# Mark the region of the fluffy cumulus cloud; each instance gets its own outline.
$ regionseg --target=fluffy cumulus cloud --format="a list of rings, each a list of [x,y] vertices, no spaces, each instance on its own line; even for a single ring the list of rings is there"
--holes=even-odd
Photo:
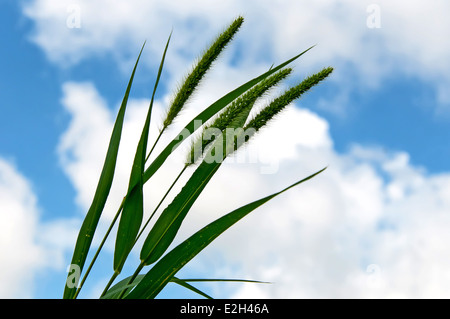
[[[334,77],[339,89],[334,101],[323,102],[322,106],[333,112],[343,112],[349,93],[354,89],[375,87],[392,74],[405,75],[419,78],[434,87],[439,111],[447,111],[449,104],[447,89],[450,79],[445,71],[450,67],[447,57],[450,50],[450,43],[446,34],[450,23],[446,16],[450,5],[446,0],[434,1],[432,5],[425,5],[419,0],[405,2],[400,0],[358,1],[354,0],[340,1],[224,1],[151,1],[135,0],[112,4],[108,1],[66,0],[56,2],[49,0],[26,1],[23,10],[24,14],[34,22],[35,28],[31,39],[45,51],[49,59],[64,67],[75,64],[95,55],[111,54],[129,71],[130,56],[134,56],[146,38],[149,42],[150,57],[158,56],[172,27],[174,31],[169,57],[172,63],[166,69],[173,74],[178,74],[198,53],[197,48],[204,47],[204,40],[215,36],[218,26],[225,25],[240,13],[248,20],[237,38],[243,50],[238,62],[241,67],[251,67],[263,62],[264,66],[287,58],[312,45],[318,45],[313,54],[306,56],[301,72],[308,72],[321,66],[326,61],[337,68]],[[147,59],[148,63],[155,68],[156,59]]]
[[[0,259],[0,298],[29,298],[33,296],[35,287],[35,277],[49,269],[60,270],[64,267],[63,253],[73,239],[71,235],[75,226],[71,221],[61,220],[45,223],[40,220],[40,211],[37,200],[29,181],[22,175],[12,163],[0,157],[0,224],[2,228],[0,235],[0,249],[2,253]]]
[[[193,208],[179,234],[179,240],[191,234],[200,227],[237,207],[272,193],[326,166],[327,170],[312,180],[276,198],[247,217],[224,234],[191,264],[193,271],[205,271],[211,277],[240,277],[271,281],[272,285],[257,285],[223,286],[215,292],[220,296],[245,298],[358,297],[447,297],[447,287],[450,281],[448,252],[441,243],[448,241],[450,174],[428,175],[424,169],[410,165],[408,154],[401,152],[389,152],[373,147],[354,146],[346,154],[335,152],[326,121],[310,111],[292,105],[267,129],[263,131],[240,153],[225,162]],[[92,84],[80,83],[66,83],[64,87],[63,105],[72,116],[72,122],[60,141],[60,154],[65,163],[66,170],[80,194],[80,205],[87,207],[94,187],[101,167],[104,150],[96,145],[106,144],[114,117]],[[107,208],[111,217],[126,188],[129,170],[148,101],[131,100],[124,127],[123,148],[118,163],[116,183],[122,185],[112,190],[112,204]],[[180,169],[185,152],[181,147],[179,154],[167,162],[167,168],[153,178],[147,188],[147,207],[153,207]],[[157,133],[157,125],[163,113],[163,100],[156,104],[152,136]],[[177,123],[172,131],[177,131],[198,109],[197,102]],[[72,107],[78,102],[84,107]]]
[[[267,279],[275,283],[270,286],[247,285],[235,293],[233,297],[248,297],[253,296],[277,298],[291,297],[348,298],[373,297],[378,298],[401,297],[415,298],[448,296],[448,250],[437,242],[446,242],[449,223],[448,211],[449,207],[448,197],[450,174],[429,176],[420,169],[409,164],[407,155],[403,153],[387,154],[377,150],[356,147],[347,154],[331,154],[329,169],[314,180],[274,201],[268,208],[228,235],[228,240],[236,240],[232,250],[228,250],[228,256],[237,263],[242,259],[243,271],[249,277]],[[280,164],[291,173],[299,170],[297,165],[314,162],[308,151],[300,148],[296,161],[285,161]],[[225,239],[222,246],[225,251],[226,243]],[[326,154],[321,153],[323,159]]]

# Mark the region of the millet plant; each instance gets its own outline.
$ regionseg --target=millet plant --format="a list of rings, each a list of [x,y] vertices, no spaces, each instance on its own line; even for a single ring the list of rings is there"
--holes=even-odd
[[[169,251],[169,247],[194,203],[228,156],[247,143],[288,105],[330,75],[333,69],[328,67],[306,78],[297,85],[289,88],[266,104],[257,114],[250,118],[251,111],[257,101],[293,72],[287,66],[312,48],[306,50],[231,91],[204,109],[184,127],[180,133],[150,162],[150,156],[161,137],[184,107],[213,63],[233,38],[243,23],[243,17],[238,17],[215,40],[203,53],[181,84],[168,107],[158,135],[147,152],[149,131],[155,94],[158,86],[171,36],[168,40],[162,56],[142,133],[137,146],[126,193],[111,223],[86,269],[85,265],[94,236],[112,185],[127,103],[136,69],[145,44],[142,47],[129,80],[112,132],[103,167],[91,205],[79,231],[63,295],[67,299],[76,299],[114,226],[118,222],[111,278],[99,298],[130,299],[155,298],[169,282],[174,282],[205,297],[211,297],[191,284],[196,281],[231,281],[258,282],[250,280],[216,279],[182,279],[175,277],[178,271],[222,233],[245,216],[273,198],[321,173],[325,168],[277,192],[238,208],[207,225]],[[144,194],[143,187],[164,164],[166,160],[186,140],[190,140],[191,146],[182,169],[148,219],[143,224],[144,208]],[[124,279],[115,283],[130,253],[141,236],[146,236],[140,251],[140,261],[135,270]],[[170,204],[160,211],[160,206],[186,169],[193,166],[197,167]],[[198,123],[203,123],[200,134],[193,135],[198,128]],[[148,231],[147,227],[152,219],[153,225]]]

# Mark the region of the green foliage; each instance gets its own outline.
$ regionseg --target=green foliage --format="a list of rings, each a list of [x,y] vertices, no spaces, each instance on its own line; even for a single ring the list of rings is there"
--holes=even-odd
[[[81,272],[85,263],[92,241],[93,237],[107,199],[113,180],[119,146],[126,107],[134,76],[144,46],[143,46],[137,60],[133,70],[116,120],[113,129],[103,168],[93,200],[79,232],[72,260],[71,264],[79,266]],[[66,284],[64,292],[64,298],[71,298],[75,296],[76,288],[71,288]]]
[[[237,17],[203,54],[176,93],[169,107],[160,132],[148,153],[147,148],[154,98],[162,72],[170,38],[167,42],[160,65],[142,133],[137,146],[127,191],[117,212],[78,287],[72,287],[66,283],[63,297],[70,300],[77,297],[115,223],[119,220],[115,246],[112,276],[100,297],[108,299],[127,298],[155,298],[170,281],[178,284],[206,298],[212,298],[195,287],[190,283],[204,281],[257,282],[252,280],[230,279],[180,279],[175,276],[178,271],[228,228],[271,199],[321,173],[323,169],[277,192],[236,209],[202,228],[172,250],[168,250],[192,206],[228,156],[236,151],[288,105],[330,75],[332,68],[326,68],[311,76],[274,99],[253,118],[248,118],[255,102],[292,73],[292,68],[284,68],[312,48],[306,50],[228,93],[206,108],[190,121],[170,143],[146,166],[151,154],[163,133],[185,106],[187,101],[211,66],[242,25],[243,17]],[[144,47],[142,47],[130,78],[113,130],[104,165],[93,201],[79,232],[72,259],[72,266],[78,266],[82,272],[100,218],[112,184],[126,107],[135,72]],[[186,139],[191,139],[192,145],[185,165],[149,218],[142,227],[144,210],[144,186],[178,147]],[[146,227],[157,212],[164,199],[185,172],[187,167],[193,165],[199,165],[173,200],[161,213],[151,229],[146,232]],[[139,237],[147,233],[140,251],[140,262],[134,273],[114,285],[115,280],[122,270]],[[203,126],[202,133],[193,141],[193,134],[198,128],[198,122]]]

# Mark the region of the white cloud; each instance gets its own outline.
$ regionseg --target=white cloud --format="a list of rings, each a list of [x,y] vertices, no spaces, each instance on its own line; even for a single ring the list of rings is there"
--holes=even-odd
[[[40,221],[40,211],[37,200],[29,181],[20,174],[12,163],[0,158],[0,249],[1,253],[0,262],[0,298],[30,298],[34,296],[35,280],[38,275],[52,268],[52,271],[60,270],[64,267],[63,252],[70,246],[62,239],[73,240],[74,221],[68,220],[58,220],[44,223]]]
[[[64,98],[61,102],[69,112],[75,115],[70,126],[61,139],[59,147],[59,151],[62,155],[61,162],[77,188],[83,191],[78,194],[77,203],[84,208],[88,208],[96,186],[96,174],[101,171],[102,166],[102,162],[106,153],[108,138],[107,132],[112,130],[111,115],[105,108],[105,103],[98,94],[92,84],[86,83],[77,84],[73,83],[66,83],[63,87]],[[81,163],[86,164],[81,168],[72,164],[74,162]],[[83,159],[88,156],[91,161],[87,162]]]
[[[242,268],[234,273],[244,272],[249,278],[273,281],[275,285],[250,287],[246,286],[236,292],[232,297],[244,298],[253,297],[249,292],[272,298],[388,298],[395,297],[418,298],[448,297],[449,263],[448,253],[444,243],[450,240],[447,230],[450,225],[448,193],[450,185],[450,174],[430,176],[410,164],[405,153],[381,154],[382,158],[359,158],[360,149],[343,156],[334,153],[328,170],[314,180],[285,195],[249,220],[228,233],[217,249],[223,249],[230,264],[238,263]],[[297,165],[287,161],[279,164],[293,174]],[[297,161],[302,157],[308,162],[308,152],[302,152]],[[234,241],[229,247],[227,241]]]
[[[83,215],[89,207],[96,188],[105,157],[116,115],[112,113],[92,83],[82,83],[68,82],[63,85],[63,97],[61,102],[65,109],[72,117],[70,125],[61,137],[58,149],[62,167],[70,178],[78,192],[77,203],[82,209]],[[126,113],[117,163],[117,169],[106,209],[108,216],[112,218],[128,186],[128,180],[138,141],[144,122],[149,102],[148,100],[129,100]],[[162,118],[163,112],[159,103],[155,103],[152,123],[159,124],[158,120]],[[158,126],[151,124],[150,137],[156,137]],[[113,110],[118,110],[118,105]]]
[[[374,88],[394,74],[416,77],[436,87],[436,94],[439,112],[448,109],[448,99],[443,86],[450,81],[447,74],[450,45],[446,32],[450,26],[446,17],[450,4],[443,0],[429,4],[419,0],[410,1],[406,4],[401,0],[363,1],[350,0],[344,1],[229,1],[209,2],[200,0],[194,1],[151,1],[135,0],[112,4],[108,1],[66,0],[56,2],[49,0],[37,0],[24,3],[23,12],[36,24],[31,39],[42,48],[50,60],[65,68],[92,56],[113,55],[124,71],[128,72],[138,50],[144,40],[148,40],[147,50],[151,51],[144,60],[152,66],[156,67],[165,41],[172,27],[174,31],[166,70],[173,76],[178,76],[205,45],[205,41],[213,38],[219,30],[240,13],[247,19],[236,40],[244,48],[238,62],[241,69],[260,65],[266,67],[274,62],[282,61],[315,44],[319,46],[302,59],[300,72],[311,72],[326,63],[337,67],[333,78],[341,93],[334,101],[321,104],[333,112],[342,113],[347,95],[359,88]],[[370,28],[366,22],[372,16],[371,4],[379,9],[380,28]],[[79,14],[80,25],[77,29],[67,25],[73,14]],[[232,58],[235,49],[231,49],[227,58]]]
[[[408,154],[401,152],[392,153],[373,147],[355,146],[342,155],[334,150],[326,121],[308,110],[291,107],[279,117],[246,148],[245,152],[258,154],[256,163],[238,163],[234,160],[225,162],[186,219],[179,235],[180,240],[216,218],[248,202],[269,194],[326,166],[327,170],[312,180],[280,196],[259,209],[227,231],[189,266],[194,270],[209,269],[205,276],[236,277],[273,281],[272,285],[241,285],[237,291],[227,286],[227,294],[218,291],[219,296],[249,298],[356,297],[446,297],[450,277],[448,271],[450,264],[444,244],[448,239],[450,178],[449,174],[429,175],[422,169],[410,164]],[[94,162],[103,163],[103,149],[93,147],[98,143],[105,143],[112,125],[112,115],[93,86],[81,83],[65,84],[63,104],[73,117],[71,124],[61,140],[60,148],[62,159],[71,153],[84,155],[77,157],[67,157],[66,168],[79,194],[86,194],[93,189],[100,167],[92,178],[89,168]],[[112,214],[117,206],[128,182],[127,178],[148,101],[131,101],[127,111],[123,141],[125,157],[118,160],[116,183],[123,185],[111,191],[113,204],[108,208]],[[184,152],[181,148],[179,154],[170,159],[165,170],[159,173],[149,182],[147,207],[153,207],[179,171]],[[196,111],[201,103],[194,103],[172,130],[177,131]],[[163,113],[163,102],[157,101],[152,136]],[[276,174],[266,174],[260,169],[269,164],[276,164]],[[264,157],[266,150],[274,150],[269,159]],[[69,101],[77,101],[87,107],[77,107]],[[203,101],[203,95],[199,93],[196,101]],[[79,201],[85,209],[88,202]],[[90,186],[78,181],[90,181]]]

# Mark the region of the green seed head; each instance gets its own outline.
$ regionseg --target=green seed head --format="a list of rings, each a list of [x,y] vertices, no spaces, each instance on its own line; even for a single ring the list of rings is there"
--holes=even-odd
[[[329,67],[323,69],[319,72],[313,75],[308,77],[296,86],[291,88],[286,91],[280,96],[275,99],[266,107],[249,122],[246,128],[252,128],[257,131],[263,127],[273,118],[279,113],[289,104],[295,100],[299,98],[306,92],[314,86],[329,76],[332,72],[333,68]]]
[[[211,125],[205,126],[202,134],[193,143],[189,152],[186,164],[189,165],[195,163],[203,154],[208,147],[220,133],[225,131],[228,128],[234,129],[243,127],[253,106],[258,98],[260,98],[270,89],[275,86],[292,72],[292,68],[286,68],[263,80],[245,93],[236,99],[215,119]]]
[[[179,113],[194,91],[197,87],[203,77],[210,68],[213,63],[226,46],[232,39],[243,23],[243,17],[238,17],[224,32],[220,34],[209,48],[205,51],[196,65],[190,73],[185,79],[178,91],[170,106],[163,124],[163,129],[167,128],[173,121]]]

